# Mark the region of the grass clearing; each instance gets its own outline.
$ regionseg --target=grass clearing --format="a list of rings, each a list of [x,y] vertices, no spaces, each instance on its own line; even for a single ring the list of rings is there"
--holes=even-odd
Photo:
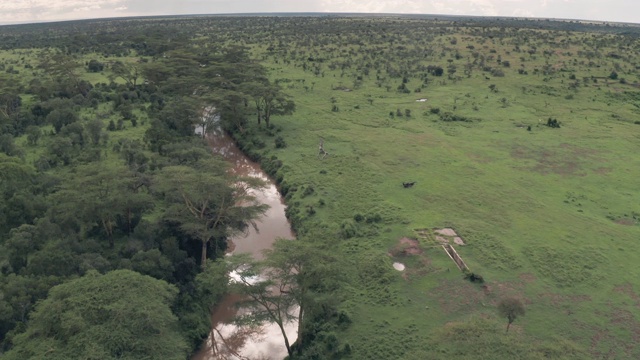
[[[544,40],[538,41],[535,55],[514,52],[515,36],[491,40],[462,29],[455,50],[445,42],[449,35],[435,35],[430,44],[437,53],[462,55],[449,63],[458,64],[458,74],[476,51],[465,47],[472,44],[485,56],[511,61],[511,67],[502,67],[504,78],[476,70],[460,78],[435,77],[418,93],[404,94],[395,90],[403,77],[393,77],[380,65],[372,67],[368,76],[354,66],[331,70],[329,64],[349,59],[352,65],[384,60],[371,54],[367,42],[360,45],[358,52],[345,57],[346,50],[324,47],[325,62],[318,65],[306,59],[318,51],[301,45],[288,61],[262,52],[272,75],[296,101],[297,113],[273,121],[288,146],[284,149],[267,148],[263,154],[281,159],[285,166],[279,171],[287,184],[312,184],[317,192],[312,196],[288,195],[290,207],[315,205],[321,197],[325,204],[303,220],[312,226],[324,226],[340,235],[340,225],[346,222],[356,227],[356,235],[344,240],[340,251],[351,260],[354,280],[344,305],[355,321],[343,336],[353,347],[354,358],[471,358],[480,358],[464,352],[469,345],[488,358],[497,354],[534,358],[546,356],[561,358],[605,357],[632,358],[640,356],[640,348],[632,345],[638,318],[636,304],[621,294],[611,295],[615,288],[640,287],[637,275],[640,201],[635,179],[640,176],[638,126],[631,121],[638,116],[635,84],[614,82],[607,77],[612,68],[622,66],[628,81],[636,81],[637,72],[611,59],[598,58],[598,67],[588,65],[587,58],[576,55],[590,46],[559,47]],[[484,276],[484,286],[466,282],[442,249],[422,243],[424,254],[387,256],[402,237],[416,238],[414,229],[430,229],[447,226],[457,229],[467,245],[455,247],[471,270]],[[517,340],[488,330],[497,324],[495,304],[504,295],[524,298],[528,315],[515,321]],[[380,212],[383,221],[376,225],[352,220],[355,213]],[[489,338],[471,342],[455,337],[466,330]],[[546,32],[572,43],[586,35]],[[417,73],[408,74],[407,88],[421,87]],[[320,137],[330,155],[322,160],[316,155]],[[446,65],[447,57],[432,56],[420,61]],[[470,121],[443,121],[441,115],[448,112]],[[545,126],[549,117],[560,120],[559,130]],[[395,271],[391,264],[398,260],[407,266],[404,272]],[[412,44],[414,34],[409,32],[402,44]],[[412,188],[403,188],[402,182],[416,181]],[[576,88],[568,86],[573,78],[581,84]],[[599,38],[619,41],[609,35],[594,35]],[[429,340],[443,353],[433,353]],[[320,74],[305,69],[320,67]],[[531,352],[518,353],[519,345]],[[518,68],[526,69],[527,75],[518,74]]]

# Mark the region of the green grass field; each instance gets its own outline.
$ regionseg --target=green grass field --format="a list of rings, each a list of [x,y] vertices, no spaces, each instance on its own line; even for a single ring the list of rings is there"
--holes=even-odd
[[[377,85],[374,70],[355,87],[356,67],[345,71],[322,68],[323,77],[304,70],[301,65],[316,48],[297,48],[298,56],[290,63],[277,56],[264,55],[265,65],[297,103],[296,114],[273,120],[288,145],[286,149],[269,149],[265,155],[275,155],[285,163],[280,171],[286,183],[298,185],[299,190],[288,203],[301,209],[313,206],[317,213],[302,215],[307,226],[328,228],[339,234],[339,225],[346,222],[356,226],[359,234],[343,241],[339,251],[352,262],[347,271],[353,280],[344,307],[353,315],[353,324],[343,335],[353,348],[354,358],[531,358],[542,356],[576,358],[639,358],[640,350],[635,344],[640,333],[640,281],[638,276],[640,196],[636,182],[640,175],[638,108],[637,73],[629,69],[624,85],[607,77],[617,62],[599,58],[597,66],[588,66],[579,46],[549,47],[549,56],[528,56],[523,66],[530,74],[518,74],[519,57],[512,53],[511,37],[502,44],[493,41],[491,53],[512,63],[501,78],[476,70],[458,79],[430,77],[431,82],[418,93],[403,94],[395,90],[402,80],[384,76],[391,89]],[[465,281],[457,268],[442,249],[420,238],[424,254],[392,259],[387,253],[405,236],[418,239],[415,229],[453,227],[468,244],[456,248],[471,270],[484,276],[484,286]],[[506,336],[502,332],[507,319],[498,319],[494,305],[506,296],[516,296],[524,301],[528,313],[514,323],[516,330]],[[462,59],[448,62],[462,66],[472,54],[464,46],[487,40],[460,35],[456,48]],[[431,108],[470,118],[470,122],[441,121]],[[381,223],[353,222],[354,214],[381,214]],[[469,325],[467,334],[458,342],[446,328]],[[370,56],[366,44],[350,59],[381,60]],[[390,266],[395,259],[408,265],[404,273],[397,272]],[[323,160],[317,156],[320,138],[330,155]],[[420,88],[421,82],[410,73],[407,89]],[[582,34],[567,34],[556,42],[575,42]],[[545,126],[550,116],[562,122],[558,129]],[[556,70],[548,75],[532,72],[547,65]],[[302,196],[302,186],[316,189],[312,196]],[[437,51],[449,35],[433,39]],[[323,48],[331,60],[340,51]],[[580,83],[574,90],[566,87],[575,77]],[[404,189],[403,181],[416,181],[415,187]],[[538,42],[538,53],[548,49]],[[446,57],[435,62],[446,66]]]

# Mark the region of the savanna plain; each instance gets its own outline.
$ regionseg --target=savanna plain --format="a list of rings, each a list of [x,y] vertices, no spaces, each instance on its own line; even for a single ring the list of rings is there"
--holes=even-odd
[[[206,150],[194,150],[183,144],[198,119],[166,127],[182,135],[182,145],[169,145],[173,140],[152,131],[155,118],[165,122],[211,104],[231,115],[220,120],[248,156],[260,162],[277,182],[287,204],[287,216],[301,241],[320,246],[336,259],[339,287],[321,286],[313,315],[330,308],[330,315],[306,317],[304,342],[290,358],[410,359],[640,359],[640,244],[640,54],[640,28],[634,25],[514,19],[363,15],[359,16],[155,18],[110,21],[60,24],[50,31],[56,42],[44,45],[33,34],[47,26],[7,33],[17,40],[0,51],[3,105],[2,165],[4,169],[4,210],[17,203],[7,194],[22,185],[20,176],[48,176],[33,187],[54,186],[55,190],[40,190],[22,223],[2,218],[2,305],[4,349],[16,358],[11,345],[27,346],[29,312],[37,299],[45,299],[49,287],[127,268],[176,285],[182,295],[166,296],[179,320],[175,332],[183,334],[196,323],[184,320],[196,312],[190,302],[219,300],[221,291],[204,291],[215,267],[199,270],[208,258],[222,257],[226,245],[208,243],[230,234],[218,231],[200,244],[201,234],[176,225],[187,221],[172,211],[182,201],[168,199],[171,192],[181,193],[181,176],[195,182],[182,165],[202,174]],[[107,227],[104,213],[79,225],[61,215],[54,202],[77,189],[92,191],[77,175],[101,176],[98,167],[120,174],[108,181],[136,180],[140,175],[117,173],[144,162],[149,180],[127,197],[145,231],[133,231],[124,214]],[[77,242],[96,249],[56,260],[81,262],[85,268],[67,270],[49,263],[38,252],[58,253],[53,244],[33,252],[18,240],[18,227],[25,224],[40,229],[46,213],[54,225],[77,227]],[[80,97],[68,96],[84,129],[69,128],[73,121],[49,119],[22,127],[12,125],[12,93],[19,93],[20,107],[35,115],[52,106],[53,90],[47,93],[37,81],[71,71]],[[211,91],[188,88],[187,66],[195,66]],[[527,311],[511,320],[497,308],[509,298]],[[462,272],[442,246],[449,242],[468,268]],[[178,347],[184,352],[198,344],[208,325],[200,325],[200,332]],[[36,294],[18,292],[19,281],[36,281],[40,290]],[[224,54],[205,66],[202,53]],[[191,271],[183,270],[186,257],[194,257]],[[87,33],[110,40],[104,43],[85,38]],[[89,86],[104,93],[91,101]],[[177,29],[171,42],[162,36],[169,29]],[[127,31],[118,42],[107,35]],[[453,229],[458,242],[440,229]],[[247,67],[218,65],[243,61]],[[265,81],[253,83],[254,74],[264,75]],[[99,118],[110,125],[105,129],[93,120]],[[84,253],[102,254],[100,262]],[[244,84],[233,89],[236,77]],[[147,90],[156,84],[163,92]]]

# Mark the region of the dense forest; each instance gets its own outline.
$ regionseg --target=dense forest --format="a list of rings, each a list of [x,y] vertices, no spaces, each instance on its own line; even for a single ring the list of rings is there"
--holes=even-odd
[[[210,333],[210,312],[229,291],[242,292],[253,301],[254,320],[284,321],[270,311],[274,305],[299,306],[298,340],[286,344],[291,359],[358,358],[492,358],[635,358],[640,350],[634,345],[640,324],[632,309],[637,300],[632,269],[618,283],[610,264],[624,249],[633,250],[639,214],[633,169],[617,174],[618,164],[634,164],[640,80],[640,26],[572,21],[434,16],[315,16],[167,17],[92,20],[0,27],[0,354],[7,359],[187,359]],[[228,172],[228,164],[210,150],[205,135],[219,125],[276,181],[288,204],[287,215],[299,240],[289,243],[277,242],[263,261],[225,258],[229,238],[246,232],[267,210],[251,193],[263,183]],[[459,251],[473,270],[460,271],[442,251],[437,227],[454,227],[469,245]],[[229,271],[242,269],[248,277],[269,272],[271,281],[241,289],[229,281]],[[272,284],[290,284],[279,297],[267,294]],[[614,237],[619,245],[605,248],[599,240]],[[394,260],[402,263],[403,275],[392,269]],[[608,300],[610,284],[620,296]],[[619,263],[634,264],[632,252]],[[566,246],[576,252],[565,262]],[[562,317],[563,324],[544,323]],[[574,305],[588,302],[583,312]]]
[[[0,124],[2,194],[0,228],[2,266],[0,307],[1,311],[0,340],[7,359],[45,358],[148,358],[181,359],[198,347],[210,328],[208,313],[226,290],[226,266],[207,263],[223,256],[230,235],[244,231],[266,208],[252,200],[249,190],[260,183],[230,176],[225,162],[212,156],[203,137],[194,135],[194,126],[213,127],[214,116],[204,110],[214,105],[229,129],[242,127],[246,119],[249,84],[260,85],[263,92],[252,94],[255,98],[266,97],[268,116],[293,106],[274,91],[261,66],[249,59],[246,49],[231,45],[216,46],[189,42],[176,23],[134,21],[50,25],[15,28],[15,41],[7,40],[14,31],[2,32],[3,44],[12,50],[2,56]]]

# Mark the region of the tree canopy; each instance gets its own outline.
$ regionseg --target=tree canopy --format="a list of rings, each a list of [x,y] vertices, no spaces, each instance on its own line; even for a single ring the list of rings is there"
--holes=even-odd
[[[26,332],[14,337],[14,348],[4,356],[7,360],[34,358],[59,359],[169,359],[182,360],[186,357],[188,348],[178,329],[178,319],[171,311],[171,306],[178,293],[177,288],[165,282],[128,270],[116,270],[103,275],[93,271],[82,277],[51,288],[47,298],[37,305],[31,316]]]

